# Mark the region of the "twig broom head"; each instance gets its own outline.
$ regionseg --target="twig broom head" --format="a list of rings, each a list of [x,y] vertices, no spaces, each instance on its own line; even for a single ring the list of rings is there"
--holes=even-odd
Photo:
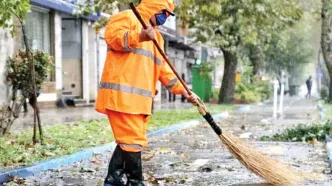
[[[197,107],[200,113],[210,125],[215,132],[220,138],[225,145],[233,155],[237,159],[251,171],[262,178],[266,180],[268,183],[276,185],[297,185],[309,179],[309,174],[303,173],[286,164],[285,164],[273,159],[266,155],[256,150],[252,147],[243,141],[239,138],[221,130],[221,129],[215,122],[210,113],[208,113],[206,107],[203,102],[199,100]],[[315,176],[310,176],[314,179],[316,179]]]
[[[219,137],[233,155],[236,158],[251,171],[264,179],[268,182],[275,185],[297,185],[307,180],[309,175],[307,175],[295,169],[289,165],[280,162],[256,150],[249,145],[244,142],[240,139],[224,131]]]

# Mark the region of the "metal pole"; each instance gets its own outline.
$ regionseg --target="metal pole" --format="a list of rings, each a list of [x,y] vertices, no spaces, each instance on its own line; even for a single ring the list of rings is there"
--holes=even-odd
[[[277,119],[275,118],[277,118],[277,114],[278,100],[278,80],[274,80],[274,95],[273,110],[273,118]]]
[[[281,72],[281,84],[280,99],[279,110],[279,114],[282,115],[283,113],[283,105],[284,97],[285,81],[285,73],[283,69]]]
[[[320,75],[318,78],[318,95],[320,96],[321,91],[322,87],[321,82],[322,77]]]

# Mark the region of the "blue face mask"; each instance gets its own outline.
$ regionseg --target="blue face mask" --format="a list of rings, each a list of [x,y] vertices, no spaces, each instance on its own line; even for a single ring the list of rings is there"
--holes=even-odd
[[[167,18],[167,16],[165,12],[161,13],[155,15],[156,20],[156,24],[158,25],[162,25],[166,22]]]

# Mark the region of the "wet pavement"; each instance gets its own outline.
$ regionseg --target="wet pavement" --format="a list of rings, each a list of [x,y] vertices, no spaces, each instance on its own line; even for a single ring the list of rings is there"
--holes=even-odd
[[[86,120],[101,119],[105,119],[106,116],[95,111],[94,107],[84,107],[68,108],[60,109],[62,108],[44,109],[40,109],[40,114],[43,125],[49,125],[56,124],[69,123],[74,122],[78,120]],[[29,129],[33,126],[33,111],[31,107],[29,107],[29,111],[26,116],[22,112],[20,117],[16,120],[12,127],[12,131],[21,131]],[[192,107],[192,105],[188,103],[181,103],[180,100],[176,100],[176,102],[155,102],[154,110],[176,109],[187,108]]]
[[[273,103],[269,102],[263,105],[258,105],[250,106],[250,110],[243,112],[237,112],[233,114],[229,117],[225,119],[220,122],[221,126],[226,130],[232,132],[236,132],[239,136],[243,135],[244,137],[249,135],[251,139],[252,138],[257,139],[265,135],[269,136],[270,135],[281,132],[285,129],[300,124],[305,124],[307,125],[320,123],[320,115],[318,111],[318,104],[316,99],[309,99],[311,100],[304,99],[286,97],[285,99],[283,115],[278,117],[277,119],[273,119]]]
[[[213,186],[217,185],[224,186],[263,186],[268,185],[261,179],[250,172],[235,159],[231,155],[207,124],[204,123],[196,127],[178,132],[150,138],[148,148],[144,150],[143,156],[144,172],[144,177],[148,185],[176,185]],[[303,184],[307,186],[332,186],[332,175],[328,166],[326,152],[322,143],[308,144],[304,143],[258,142],[257,138],[269,134],[273,134],[283,129],[299,123],[308,124],[319,122],[319,115],[317,109],[317,103],[315,100],[285,99],[285,116],[276,120],[272,119],[272,105],[269,103],[262,105],[250,106],[250,110],[242,113],[235,111],[227,118],[219,123],[223,129],[240,136],[249,143],[263,152],[268,154],[275,158],[288,163],[298,169],[311,172],[325,174],[324,179],[319,181],[313,181]],[[37,177],[33,177],[26,180],[26,185],[43,185],[63,186],[76,185],[89,186],[102,185],[107,169],[108,162],[112,154],[111,150],[101,154],[96,154],[93,158],[64,167],[60,169],[43,172]]]

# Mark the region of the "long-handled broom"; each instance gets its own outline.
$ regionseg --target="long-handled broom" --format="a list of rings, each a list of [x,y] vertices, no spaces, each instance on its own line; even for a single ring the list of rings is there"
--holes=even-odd
[[[200,99],[197,104],[197,108],[200,113],[210,125],[215,132],[230,151],[233,155],[236,158],[251,171],[257,175],[261,177],[270,183],[278,185],[283,184],[297,184],[303,182],[307,177],[306,175],[294,169],[290,166],[273,159],[266,155],[257,151],[253,148],[244,142],[240,139],[226,132],[223,132],[214,120],[204,104]],[[181,78],[176,71],[174,67],[170,62],[164,52],[159,45],[157,41],[154,38],[153,41],[158,50],[170,67],[181,83],[190,95],[192,94],[185,82]],[[131,3],[130,6],[136,16],[142,25],[145,30],[147,26],[140,15],[133,3]]]

